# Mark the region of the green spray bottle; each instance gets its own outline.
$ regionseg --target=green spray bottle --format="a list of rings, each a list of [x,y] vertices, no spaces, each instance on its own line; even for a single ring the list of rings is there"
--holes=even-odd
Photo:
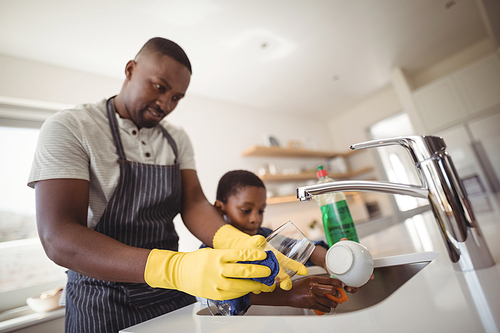
[[[314,198],[321,208],[322,214],[323,225],[327,242],[330,247],[341,239],[346,238],[352,241],[359,242],[355,226],[347,204],[346,198],[344,192],[333,192],[314,196]],[[327,171],[320,165],[317,172],[318,184],[334,181],[328,175]]]

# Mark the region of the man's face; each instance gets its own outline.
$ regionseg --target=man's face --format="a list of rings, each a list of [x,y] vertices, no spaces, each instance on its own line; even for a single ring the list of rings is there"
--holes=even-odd
[[[124,100],[125,110],[126,113],[125,118],[131,119],[139,128],[146,127],[153,127],[159,123],[163,118],[175,109],[179,100],[184,96],[189,84],[191,75],[188,69],[183,65],[172,58],[162,55],[143,55],[138,57],[136,61],[131,61],[127,64]]]

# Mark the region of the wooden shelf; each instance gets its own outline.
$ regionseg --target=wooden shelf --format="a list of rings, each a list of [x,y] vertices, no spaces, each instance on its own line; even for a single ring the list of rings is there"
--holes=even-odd
[[[268,174],[259,176],[260,179],[267,182],[277,182],[284,181],[282,182],[288,181],[286,182],[293,181],[303,181],[312,180],[317,179],[316,172],[305,172],[307,173],[293,174],[274,174],[276,175]],[[335,180],[341,179],[345,179],[355,177],[368,172],[373,171],[373,167],[366,167],[361,169],[345,173],[328,173],[329,177]]]
[[[242,156],[261,156],[284,157],[298,157],[321,158],[332,158],[341,156],[343,157],[348,156],[359,151],[351,151],[339,153],[340,152],[325,151],[321,151],[289,148],[273,147],[257,146],[253,146],[242,152]]]
[[[288,196],[272,197],[268,198],[266,202],[268,205],[275,204],[284,203],[295,202],[299,202],[299,201],[295,195],[290,195],[292,196]]]
[[[299,203],[300,202],[299,199],[297,199],[296,195],[291,195],[289,196],[280,196],[267,198],[266,203],[269,205],[284,203],[288,203],[295,202]],[[345,192],[343,193],[347,196],[352,195],[354,195],[358,192]]]
[[[355,150],[343,152],[323,151],[311,150],[295,148],[285,148],[272,146],[270,147],[255,145],[242,152],[242,156],[280,157],[297,158],[311,158],[332,159],[338,157],[346,158],[354,154],[359,152],[359,150]],[[265,182],[287,182],[317,180],[316,171],[311,171],[294,174],[267,174],[258,177]],[[374,167],[366,167],[360,169],[343,173],[335,173],[329,172],[329,177],[335,180],[348,179],[373,171]],[[271,197],[266,200],[268,205],[295,202],[299,202],[295,195]],[[345,195],[354,195],[358,192],[344,192]],[[349,171],[349,164],[346,163]]]

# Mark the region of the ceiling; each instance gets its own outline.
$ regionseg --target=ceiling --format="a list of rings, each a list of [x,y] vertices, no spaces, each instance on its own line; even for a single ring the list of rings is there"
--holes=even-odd
[[[126,62],[132,58],[147,39],[157,36],[173,39],[185,49],[193,65],[193,75],[188,93],[231,102],[265,111],[308,116],[342,112],[390,83],[390,70],[395,67],[401,67],[410,74],[420,71],[487,37],[475,0],[335,0],[61,0],[0,0],[0,53],[122,79]]]

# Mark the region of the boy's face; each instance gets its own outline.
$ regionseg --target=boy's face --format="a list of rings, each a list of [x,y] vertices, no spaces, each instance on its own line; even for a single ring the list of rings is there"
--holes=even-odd
[[[252,186],[248,186],[239,190],[237,194],[229,197],[226,204],[216,200],[216,206],[221,212],[227,216],[227,222],[231,224],[238,229],[250,235],[256,235],[263,221],[263,216],[266,205],[266,191],[264,188]]]

